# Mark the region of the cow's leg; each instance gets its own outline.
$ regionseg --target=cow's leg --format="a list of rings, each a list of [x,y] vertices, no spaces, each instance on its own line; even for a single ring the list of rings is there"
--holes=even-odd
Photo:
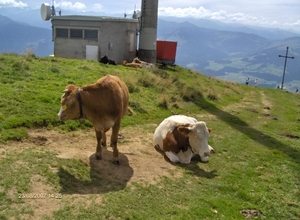
[[[184,152],[182,151],[179,152],[179,154],[178,152],[176,156],[179,158],[180,162],[180,163],[184,164],[188,164],[190,163],[192,158],[194,155],[195,154],[191,151],[190,147],[188,150]]]
[[[110,145],[113,149],[114,164],[115,163],[119,165],[119,153],[117,147],[118,138],[118,134],[120,127],[121,122],[119,121],[120,122],[116,122],[112,128],[111,142]]]
[[[106,136],[106,132],[104,130],[102,133],[101,145],[105,147],[106,147],[106,140],[107,140]]]
[[[97,141],[97,146],[95,156],[96,154],[96,159],[98,160],[102,159],[102,146],[101,142],[102,138],[102,134],[105,132],[95,130]]]
[[[171,162],[176,163],[180,162],[180,161],[177,155],[170,151],[166,151],[168,152],[165,152],[165,154],[169,159]]]

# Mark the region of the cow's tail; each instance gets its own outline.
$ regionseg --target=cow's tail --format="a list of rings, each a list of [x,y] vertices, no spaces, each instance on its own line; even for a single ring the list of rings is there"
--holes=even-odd
[[[129,115],[134,115],[135,114],[133,110],[129,107],[127,109],[127,113],[129,113]]]

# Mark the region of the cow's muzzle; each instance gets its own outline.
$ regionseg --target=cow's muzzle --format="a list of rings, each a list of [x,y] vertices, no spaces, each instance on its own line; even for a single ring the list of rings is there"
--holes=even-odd
[[[210,152],[205,152],[204,155],[206,157],[210,155]]]

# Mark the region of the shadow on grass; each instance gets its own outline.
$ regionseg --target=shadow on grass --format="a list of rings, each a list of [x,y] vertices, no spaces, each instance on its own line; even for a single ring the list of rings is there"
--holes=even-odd
[[[112,159],[112,152],[108,151],[106,148],[102,148],[102,160],[96,160],[95,155],[96,154],[92,154],[89,159],[90,170],[89,173],[89,178],[79,178],[72,174],[66,169],[62,168],[59,169],[58,175],[60,179],[61,193],[70,194],[99,194],[124,189],[131,178],[133,174],[133,170],[130,166],[127,157],[123,154],[119,152],[119,157],[120,165],[113,164]]]
[[[206,171],[200,168],[198,164],[202,162],[199,162],[199,160],[195,161],[197,160],[192,159],[191,163],[186,165],[181,164],[177,165],[185,169],[192,175],[209,179],[212,179],[218,176],[217,174],[217,170]]]
[[[163,156],[164,156],[165,161],[166,161],[174,166],[178,166],[186,170],[187,170],[187,172],[193,175],[200,177],[211,179],[215,178],[217,176],[216,172],[218,171],[214,170],[208,172],[200,168],[198,164],[201,163],[199,155],[195,155],[192,159],[190,163],[191,164],[186,164],[174,163],[170,161],[168,157],[164,154],[164,152],[155,147],[155,150]]]
[[[300,164],[300,151],[298,151],[294,149],[290,146],[272,137],[267,134],[253,128],[248,124],[244,121],[242,120],[238,117],[222,110],[218,108],[214,105],[208,102],[203,98],[201,100],[196,103],[200,108],[204,109],[214,115],[219,119],[221,120],[239,132],[244,134],[253,140],[263,145],[268,148],[280,151],[288,156],[297,163]]]

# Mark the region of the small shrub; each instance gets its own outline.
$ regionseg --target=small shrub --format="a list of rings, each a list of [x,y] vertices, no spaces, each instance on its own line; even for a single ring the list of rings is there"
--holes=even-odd
[[[140,92],[140,91],[139,87],[130,82],[131,83],[127,83],[127,86],[130,94],[131,93]]]
[[[189,101],[193,102],[202,98],[203,97],[201,93],[195,89],[190,87],[185,87],[187,86],[183,87],[180,91],[182,97],[184,101],[189,102]]]
[[[171,103],[172,102],[177,102],[178,101],[177,97],[173,96],[170,98]]]
[[[172,107],[176,109],[180,108],[179,107],[179,103],[176,102],[172,104]]]
[[[159,101],[158,106],[165,109],[168,109],[168,99],[167,95],[162,95]]]
[[[15,61],[12,66],[14,69],[14,70],[18,71],[25,70],[29,70],[29,65],[25,62],[27,61],[21,60],[23,61]]]
[[[137,102],[129,101],[129,105],[135,112],[146,113],[147,113],[147,111],[141,107],[141,105]]]
[[[216,101],[218,100],[218,96],[215,94],[208,94],[207,97],[209,100]]]
[[[160,69],[156,69],[152,72],[155,74],[161,77],[162,78],[166,79],[170,77],[169,73],[166,71]]]
[[[12,66],[14,69],[14,70],[19,71],[22,69],[22,66],[20,62],[16,61],[17,62],[14,62]]]
[[[59,73],[60,72],[58,68],[53,66],[51,68],[50,66],[50,71],[54,73]]]
[[[25,60],[30,62],[32,59],[33,58],[35,58],[35,55],[29,47],[27,50],[26,48],[26,51],[24,55]]]
[[[151,87],[155,87],[157,83],[157,81],[158,81],[156,76],[149,72],[144,72],[138,80],[138,84],[142,86],[147,88]]]
[[[91,68],[85,65],[81,66],[77,69],[82,70],[91,70]]]
[[[153,85],[153,81],[149,78],[145,78],[147,77],[143,78],[140,78],[138,81],[139,84],[144,87],[149,88],[147,87],[152,87]]]
[[[173,77],[172,76],[172,81],[173,83],[178,82],[179,82],[179,80],[177,76]]]

